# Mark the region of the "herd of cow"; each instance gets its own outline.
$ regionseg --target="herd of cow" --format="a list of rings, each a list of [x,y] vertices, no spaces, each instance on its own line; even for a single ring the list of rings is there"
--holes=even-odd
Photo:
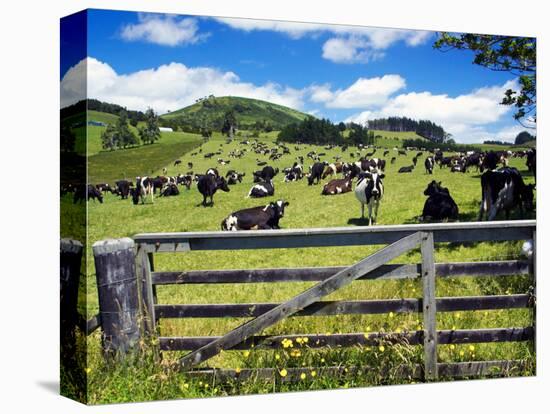
[[[427,152],[424,162],[425,174],[432,175],[437,164],[441,168],[449,168],[451,172],[464,173],[473,168],[481,174],[481,200],[478,220],[486,219],[493,220],[503,210],[507,219],[512,210],[518,208],[521,213],[534,210],[534,184],[525,184],[519,171],[507,165],[511,157],[526,157],[526,167],[536,176],[536,150],[520,151],[498,151],[461,153],[453,156],[444,156],[442,151],[437,150],[429,152],[424,149],[408,148],[407,150],[394,148],[400,156],[415,151],[411,166],[400,167],[398,174],[413,172],[419,159]],[[307,179],[308,185],[320,184],[321,180],[331,179],[322,188],[321,195],[328,196],[347,193],[353,190],[361,208],[361,219],[365,218],[365,205],[368,210],[368,225],[376,223],[380,202],[383,198],[386,163],[385,159],[373,157],[378,148],[358,146],[358,153],[350,153],[350,157],[361,156],[356,162],[344,162],[337,156],[333,162],[321,161],[323,154],[311,150],[306,156],[313,161],[307,172],[304,168],[304,156],[297,156],[292,166],[282,170],[284,183]],[[210,168],[203,174],[195,174],[191,171],[177,176],[137,177],[135,183],[128,180],[117,180],[114,186],[104,184],[81,186],[71,189],[61,189],[74,192],[73,203],[88,199],[103,201],[103,192],[110,192],[124,199],[131,198],[133,204],[145,203],[147,196],[153,202],[157,190],[161,197],[176,196],[180,194],[179,186],[190,188],[194,181],[203,198],[202,206],[213,206],[215,193],[219,190],[229,192],[230,186],[242,182],[246,174],[230,169],[223,177],[216,168]],[[220,223],[222,230],[279,229],[279,220],[284,216],[284,208],[290,204],[282,199],[268,204],[233,212]],[[419,221],[458,220],[460,210],[447,188],[443,187],[441,181],[432,180],[424,192],[427,197]],[[252,185],[246,197],[257,198],[275,196],[274,179],[281,171],[256,158],[257,165],[264,168],[252,173]],[[283,154],[290,154],[290,149],[281,144],[269,149],[265,143],[242,141],[241,144],[251,145],[250,151],[263,155],[270,155],[269,160],[277,160]],[[229,152],[228,157],[240,158],[246,154],[247,148]],[[218,164],[227,165],[231,161],[218,158]],[[203,157],[210,158],[216,153],[207,153]],[[390,150],[385,149],[383,156],[389,155]],[[362,157],[360,151],[370,151]],[[396,157],[392,157],[390,163],[394,164]],[[182,164],[177,159],[173,165]],[[201,149],[191,155],[199,155]],[[342,146],[342,152],[348,149]]]

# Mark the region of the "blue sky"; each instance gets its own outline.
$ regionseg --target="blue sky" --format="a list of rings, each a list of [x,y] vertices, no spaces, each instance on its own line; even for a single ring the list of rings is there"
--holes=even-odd
[[[512,117],[512,110],[499,104],[504,90],[517,84],[515,76],[504,72],[495,72],[473,64],[471,52],[452,51],[443,53],[432,48],[437,34],[430,32],[240,19],[220,19],[192,16],[182,16],[99,10],[89,10],[88,15],[87,59],[83,60],[79,53],[63,54],[61,63],[62,105],[75,101],[70,89],[79,73],[86,68],[88,79],[88,96],[140,110],[150,107],[161,113],[191,104],[198,98],[209,94],[242,96],[268,100],[333,120],[364,122],[369,119],[388,116],[407,116],[417,119],[429,119],[440,124],[460,142],[478,142],[488,139],[512,140],[522,128]]]

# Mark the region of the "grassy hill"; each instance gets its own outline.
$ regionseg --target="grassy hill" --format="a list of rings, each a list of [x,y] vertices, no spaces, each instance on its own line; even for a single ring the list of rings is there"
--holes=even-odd
[[[280,129],[285,126],[305,119],[308,115],[299,111],[280,105],[260,100],[238,97],[227,96],[225,97],[212,97],[189,106],[160,116],[165,119],[178,119],[190,124],[195,125],[204,120],[208,125],[215,126],[221,126],[226,112],[233,110],[240,126],[252,125],[259,121],[264,121],[268,123],[275,129]]]

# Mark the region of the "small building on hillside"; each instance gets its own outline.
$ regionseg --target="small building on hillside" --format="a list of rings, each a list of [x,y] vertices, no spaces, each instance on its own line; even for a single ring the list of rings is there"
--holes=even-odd
[[[173,132],[173,129],[169,127],[159,127],[160,132]]]
[[[98,126],[103,127],[107,125],[104,122],[92,120],[89,120],[88,123],[88,125],[94,126]]]

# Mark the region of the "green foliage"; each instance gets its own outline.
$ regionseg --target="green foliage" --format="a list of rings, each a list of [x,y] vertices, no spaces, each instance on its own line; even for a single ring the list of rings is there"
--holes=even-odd
[[[161,136],[158,123],[158,117],[153,110],[154,109],[149,108],[145,114],[145,125],[139,128],[139,133],[141,141],[145,144],[151,144],[157,141]]]
[[[285,142],[297,142],[302,143],[323,145],[328,144],[342,144],[344,141],[337,126],[327,119],[318,119],[310,116],[301,122],[295,124],[291,124],[282,129],[278,136],[278,141]]]
[[[429,141],[414,139],[405,139],[402,144],[403,148],[409,147],[424,148],[428,150],[439,149],[443,151],[465,152],[480,148],[479,146],[462,144],[456,144],[453,139],[452,142],[438,143]]]
[[[298,122],[306,118],[306,114],[284,106],[264,101],[240,97],[220,97],[209,96],[200,99],[193,105],[165,114],[160,117],[161,126],[171,126],[178,125],[182,131],[200,133],[200,128],[207,127],[213,130],[221,130],[224,123],[226,113],[230,111],[234,112],[240,130],[258,130],[268,132],[269,129],[278,130],[291,123]]]
[[[234,110],[228,110],[224,115],[224,119],[223,124],[221,130],[222,134],[224,134],[231,138],[233,137],[237,126],[237,119],[236,119]]]
[[[537,138],[526,131],[522,131],[516,136],[515,141],[515,145],[522,145],[530,141],[532,141],[536,139]]]
[[[354,123],[350,123],[348,127],[350,129],[349,138],[350,142],[355,145],[374,145],[375,141],[374,131],[370,131],[366,128],[361,125]]]
[[[434,142],[444,142],[448,139],[448,135],[442,127],[429,120],[415,120],[405,117],[390,117],[386,118],[378,119],[368,121],[368,125],[369,129],[372,129],[398,132],[409,131],[413,131],[422,137]]]
[[[518,76],[520,91],[509,89],[505,92],[501,104],[515,107],[514,118],[523,124],[525,120],[531,128],[536,121],[536,38],[492,35],[468,34],[453,34],[442,32],[433,47],[444,51],[452,49],[474,51],[473,63],[483,66],[495,71],[506,71]]]
[[[107,128],[102,132],[101,137],[102,148],[106,150],[112,150],[116,149],[116,147],[115,142],[117,133],[116,132],[116,128],[113,124],[108,124]]]
[[[120,113],[115,125],[109,123],[106,129],[101,135],[102,148],[106,150],[113,150],[137,145],[138,141],[136,136],[130,129],[128,125],[128,119],[127,114],[123,109]]]
[[[75,150],[76,136],[70,127],[66,125],[62,125],[60,135],[60,143],[61,151],[66,152],[74,152]]]

